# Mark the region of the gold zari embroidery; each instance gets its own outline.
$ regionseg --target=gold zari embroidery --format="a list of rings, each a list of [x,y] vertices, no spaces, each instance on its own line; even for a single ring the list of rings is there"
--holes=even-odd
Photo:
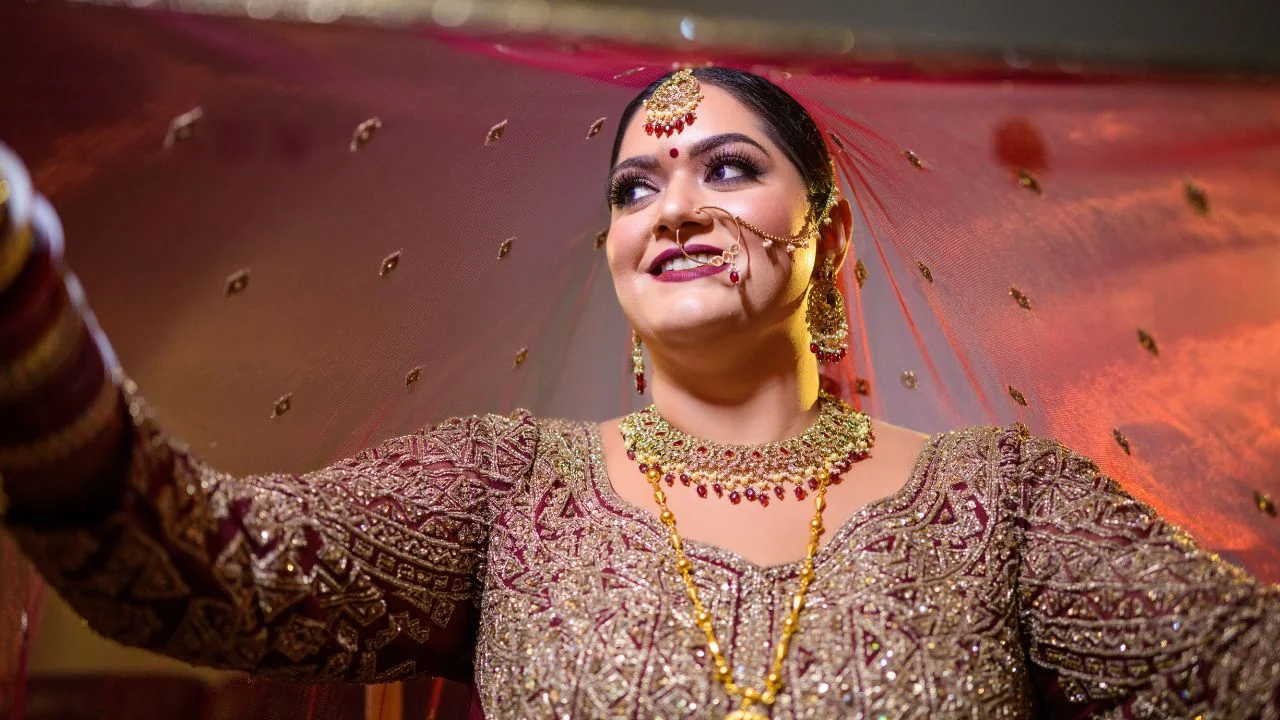
[[[524,413],[453,420],[305,476],[233,478],[209,469],[155,429],[135,400],[136,437],[130,502],[98,527],[61,531],[14,530],[45,576],[104,634],[193,662],[301,677],[377,681],[429,672],[474,681],[487,718],[708,717],[732,711],[686,597],[661,521],[616,496],[605,474],[598,431],[591,425],[535,420]],[[1011,429],[975,428],[934,437],[902,491],[857,511],[815,555],[816,571],[770,718],[1029,718],[1076,703],[1092,703],[1095,718],[1278,717],[1274,701],[1280,682],[1280,594],[1206,552],[1068,449]],[[801,563],[759,568],[727,551],[685,539],[691,573],[730,668],[752,677],[768,668]]]

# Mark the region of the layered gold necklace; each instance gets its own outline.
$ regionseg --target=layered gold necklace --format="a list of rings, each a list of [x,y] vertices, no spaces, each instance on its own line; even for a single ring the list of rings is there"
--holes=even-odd
[[[819,393],[819,418],[809,429],[794,438],[758,446],[738,446],[710,443],[686,434],[668,423],[652,405],[623,419],[621,429],[629,459],[639,463],[641,472],[672,487],[678,482],[693,489],[700,498],[725,498],[735,505],[745,500],[768,507],[772,499],[782,502],[789,494],[802,501],[824,481],[839,485],[841,474],[855,463],[866,458],[874,441],[869,418],[832,395]]]
[[[767,715],[752,709],[754,705],[772,706],[783,686],[781,670],[804,605],[806,593],[814,577],[814,563],[823,529],[822,515],[826,506],[825,491],[854,463],[867,458],[874,441],[869,417],[829,394],[820,393],[818,421],[798,437],[760,446],[727,445],[699,440],[671,426],[652,405],[623,419],[620,426],[629,459],[636,461],[650,483],[676,557],[676,566],[694,608],[694,621],[707,637],[707,646],[715,666],[713,675],[730,697],[740,698],[740,706],[728,714],[725,720],[767,720]],[[798,583],[763,689],[737,684],[714,631],[713,623],[692,578],[692,566],[684,551],[673,513],[668,508],[662,482],[673,488],[675,482],[694,487],[699,497],[708,498],[708,490],[737,504],[744,498],[768,506],[770,493],[779,500],[785,498],[788,484],[799,501],[813,493],[815,512],[809,524],[810,536]]]

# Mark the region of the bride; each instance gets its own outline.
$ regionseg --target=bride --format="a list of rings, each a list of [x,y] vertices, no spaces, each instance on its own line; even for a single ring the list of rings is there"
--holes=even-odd
[[[1017,427],[972,427],[929,437],[870,418],[821,389],[819,364],[841,359],[848,326],[836,278],[848,255],[853,223],[822,134],[799,102],[764,78],[723,67],[672,72],[641,92],[622,114],[608,184],[611,218],[605,247],[617,297],[634,335],[637,390],[652,389],[652,407],[595,425],[534,417],[526,412],[450,419],[309,474],[233,477],[210,467],[156,425],[132,382],[112,374],[52,251],[58,225],[11,155],[0,156],[8,188],[0,253],[0,405],[0,454],[9,529],[52,586],[103,635],[197,664],[310,679],[380,682],[429,673],[473,683],[477,703],[489,717],[723,716],[740,720],[770,717],[1276,717],[1280,707],[1280,593],[1214,556],[1103,475],[1090,460]]]

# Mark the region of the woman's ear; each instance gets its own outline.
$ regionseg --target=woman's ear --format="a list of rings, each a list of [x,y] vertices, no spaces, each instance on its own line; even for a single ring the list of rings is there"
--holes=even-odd
[[[852,232],[852,213],[851,206],[848,200],[842,197],[831,207],[828,217],[831,221],[820,225],[820,237],[817,250],[818,261],[815,265],[820,265],[822,260],[827,257],[831,257],[834,261],[836,267],[841,269],[850,248]]]

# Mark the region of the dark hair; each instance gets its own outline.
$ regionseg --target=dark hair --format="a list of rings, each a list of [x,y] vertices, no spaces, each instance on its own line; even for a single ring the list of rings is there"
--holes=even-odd
[[[829,153],[816,124],[807,110],[788,93],[767,79],[746,71],[721,67],[701,67],[693,69],[694,76],[701,82],[723,89],[763,120],[763,130],[798,170],[807,189],[810,204],[816,216],[824,208],[835,188],[835,180]],[[612,149],[610,165],[616,164],[623,132],[644,101],[676,71],[671,71],[655,81],[636,96],[625,108],[620,118]]]

